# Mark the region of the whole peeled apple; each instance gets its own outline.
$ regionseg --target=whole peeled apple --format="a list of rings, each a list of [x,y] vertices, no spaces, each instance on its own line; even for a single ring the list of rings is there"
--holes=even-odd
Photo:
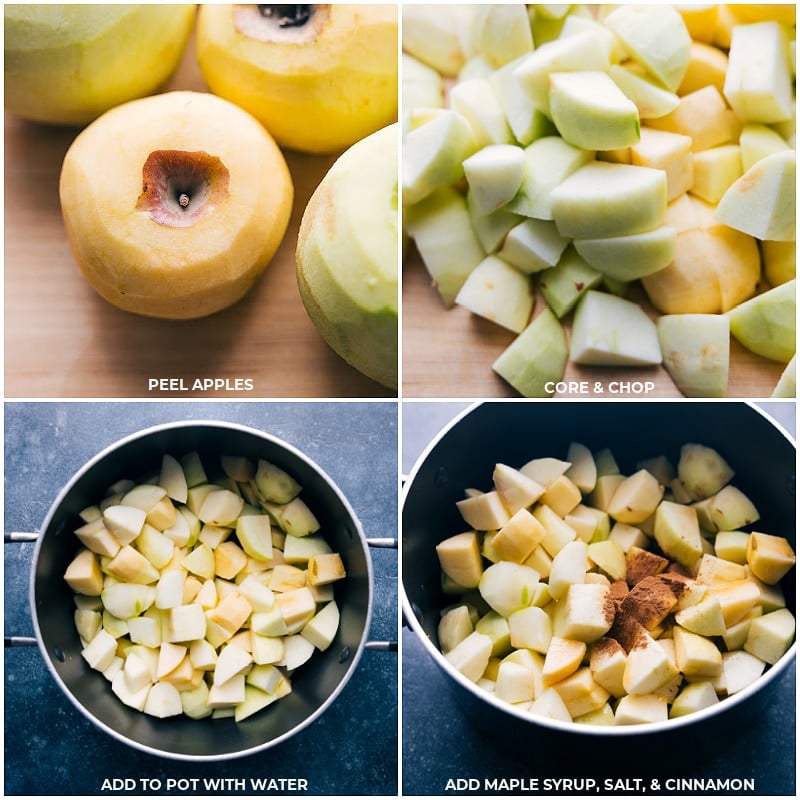
[[[297,276],[300,293],[308,314],[327,343],[346,361],[372,379],[388,387],[397,388],[398,306],[398,125],[393,124],[374,133],[354,145],[340,156],[314,192],[302,218],[297,247]]]
[[[4,33],[5,107],[19,116],[42,123],[73,125],[86,124],[116,105],[154,93],[174,72],[183,53],[195,19],[196,6],[191,4],[161,5],[68,5],[62,4],[8,5],[4,5]]]
[[[60,199],[68,240],[75,259],[89,284],[106,300],[124,310],[155,318],[184,319],[206,316],[233,304],[249,290],[272,258],[286,232],[293,200],[293,182],[280,149],[260,124],[237,106],[205,92],[175,91],[133,101],[106,112],[78,135],[65,156],[60,177]]]
[[[202,5],[198,14],[197,53],[201,71],[211,91],[241,106],[261,121],[281,146],[310,153],[331,153],[341,151],[367,135],[395,121],[398,101],[397,9],[395,5],[372,4],[273,4],[265,5]]]

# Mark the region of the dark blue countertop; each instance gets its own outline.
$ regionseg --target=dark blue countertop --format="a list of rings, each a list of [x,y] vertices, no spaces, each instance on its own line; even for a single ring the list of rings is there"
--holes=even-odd
[[[560,736],[528,724],[521,731],[474,702],[466,702],[453,689],[454,683],[435,663],[413,630],[405,628],[402,634],[402,791],[406,796],[453,795],[631,795],[651,793],[656,780],[663,796],[744,794],[753,796],[796,795],[796,676],[794,664],[771,685],[765,703],[736,714],[721,715],[719,725],[686,727],[684,736],[656,736],[637,742],[629,737],[611,746],[598,737]],[[467,403],[403,402],[402,407],[402,470],[408,476],[429,442]],[[766,403],[761,405],[793,436],[795,428],[794,403]],[[720,781],[715,787],[707,782],[713,778]]]
[[[353,675],[337,699],[320,718],[279,745],[247,757],[214,762],[187,762],[158,757],[125,745],[94,726],[67,699],[49,673],[36,646],[5,649],[5,795],[193,794],[210,795],[397,795],[397,653],[366,649]],[[195,403],[5,403],[5,531],[36,531],[61,488],[88,459],[120,438],[151,425],[173,420],[214,419],[233,421],[265,430],[306,453],[337,483],[352,505],[369,539],[397,536],[397,406],[390,402]],[[29,581],[34,545],[29,543],[5,544],[5,635],[33,636],[28,601]],[[397,550],[373,547],[374,605],[370,639],[376,642],[397,640]],[[287,779],[266,790],[254,791],[251,778]],[[103,791],[104,780],[129,779],[116,791]],[[307,780],[306,791],[299,790],[288,779]]]

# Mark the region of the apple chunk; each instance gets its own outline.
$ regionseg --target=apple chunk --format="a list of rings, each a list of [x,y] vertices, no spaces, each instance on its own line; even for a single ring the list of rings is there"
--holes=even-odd
[[[576,71],[578,72],[550,73],[550,112],[557,129],[565,141],[575,146],[590,150],[608,150],[630,146],[639,141],[640,131],[638,110],[606,73],[599,71]]]
[[[637,303],[590,289],[576,307],[570,346],[570,359],[581,364],[646,365],[661,364],[662,356],[655,325]]]
[[[666,175],[663,171],[645,167],[596,161],[585,165],[570,175],[552,191],[550,199],[553,217],[561,235],[578,239],[586,239],[617,236],[653,230],[662,223],[666,209],[667,199]]]
[[[794,356],[796,348],[796,278],[752,298],[732,309],[728,313],[731,332],[736,339],[749,350],[771,360],[787,363]]]
[[[495,372],[526,397],[546,397],[553,394],[555,383],[563,377],[568,357],[568,344],[564,329],[556,316],[549,308],[545,308],[494,361],[492,367]]]
[[[675,314],[660,316],[656,324],[664,365],[678,388],[686,397],[724,397],[727,391],[730,348],[730,326],[726,316],[715,314]]]

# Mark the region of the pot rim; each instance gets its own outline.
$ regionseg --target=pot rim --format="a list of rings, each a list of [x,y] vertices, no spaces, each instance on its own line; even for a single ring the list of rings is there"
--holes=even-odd
[[[797,648],[796,636],[790,648],[754,682],[734,695],[699,711],[662,722],[631,725],[584,725],[547,718],[524,711],[484,690],[453,667],[423,628],[406,591],[405,581],[401,579],[400,592],[403,621],[417,636],[430,657],[441,670],[478,701],[483,702],[502,712],[525,722],[563,733],[593,737],[624,737],[671,732],[715,717],[749,700],[781,676],[795,660]],[[401,521],[406,501],[417,475],[432,452],[442,439],[465,418],[483,405],[520,402],[525,400],[497,401],[475,401],[456,414],[429,442],[404,480],[400,510]],[[751,401],[727,401],[740,403],[754,411],[783,435],[792,447],[796,448],[796,441],[784,428],[763,409]],[[591,400],[592,405],[605,401]],[[562,402],[580,403],[585,401],[567,401]],[[604,402],[619,402],[614,399]],[[654,401],[638,400],[645,403]]]
[[[78,711],[98,728],[122,743],[150,755],[188,762],[210,762],[244,757],[273,747],[287,740],[310,725],[328,709],[352,678],[364,652],[373,616],[374,590],[374,578],[372,561],[362,524],[347,498],[333,479],[312,459],[296,447],[278,437],[256,428],[234,422],[210,419],[199,419],[167,422],[146,427],[125,436],[105,447],[86,462],[70,478],[52,502],[44,519],[35,543],[29,581],[29,603],[36,642],[49,672],[64,694]],[[80,478],[103,461],[108,455],[138,440],[166,431],[193,427],[232,430],[270,442],[302,461],[318,475],[334,493],[352,522],[365,558],[367,595],[363,629],[355,651],[350,658],[348,667],[333,691],[316,709],[299,723],[279,736],[236,752],[206,755],[179,753],[148,745],[130,738],[93,715],[74,695],[54,666],[51,655],[46,648],[39,622],[39,614],[36,601],[36,583],[38,563],[45,536],[55,514]]]

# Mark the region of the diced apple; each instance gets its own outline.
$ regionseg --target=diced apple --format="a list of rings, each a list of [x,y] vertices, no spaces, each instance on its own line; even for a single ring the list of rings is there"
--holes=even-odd
[[[533,308],[535,295],[529,277],[497,256],[491,255],[484,258],[467,277],[455,299],[455,303],[468,309],[473,313],[516,333],[521,333],[528,325]]]
[[[166,492],[169,497],[173,500],[180,503],[185,503],[188,495],[188,488],[185,474],[183,468],[178,460],[169,454],[163,454],[160,474],[158,483]]]
[[[550,92],[549,77],[553,72],[565,72],[594,70],[607,71],[610,65],[612,43],[605,32],[595,29],[584,31],[575,35],[541,44],[531,53],[521,59],[514,71],[514,75],[533,101],[536,107],[549,114],[549,96]]]
[[[740,119],[747,122],[774,123],[792,118],[795,112],[789,56],[789,37],[786,28],[774,19],[745,25],[737,25],[733,28],[723,94]]]
[[[592,644],[590,648],[590,655],[589,666],[594,680],[613,696],[619,698],[626,693],[623,684],[623,678],[627,656],[623,647],[615,639],[607,638],[601,638]]]
[[[502,500],[498,492],[490,491],[466,498],[456,503],[457,508],[466,522],[477,531],[497,530],[509,520],[511,515],[503,504]]]
[[[550,196],[553,218],[561,235],[577,239],[587,239],[620,236],[654,229],[662,223],[666,209],[667,199],[666,175],[663,171],[645,167],[595,161],[580,167],[553,189]]]
[[[792,358],[786,366],[773,390],[771,394],[772,398],[796,398],[796,357],[792,355]]]
[[[679,99],[676,93],[666,89],[643,70],[638,70],[631,64],[612,64],[607,72],[609,76],[626,96],[635,104],[640,119],[644,121],[664,116],[674,110],[679,105]]]
[[[258,459],[255,483],[262,498],[269,502],[283,504],[287,503],[300,493],[302,487],[293,477],[280,467],[264,459]]]
[[[477,236],[464,196],[453,187],[444,187],[432,193],[422,201],[408,208],[405,215],[405,227],[415,244],[422,260],[446,306],[450,307],[468,275],[484,258],[486,254]]]
[[[139,711],[143,711],[150,688],[150,684],[145,685],[137,691],[129,690],[126,680],[124,671],[120,671],[114,677],[111,682],[111,687],[114,694],[126,705]]]
[[[525,157],[522,148],[509,144],[498,144],[484,147],[463,161],[463,168],[476,210],[481,214],[489,214],[507,204],[517,193],[522,182]]]
[[[101,516],[75,529],[74,533],[85,547],[101,556],[113,557],[120,549],[121,543],[107,528],[101,514]]]
[[[559,132],[566,142],[587,150],[608,150],[629,146],[639,141],[639,114],[636,106],[604,71],[577,71],[573,72],[551,72],[549,96],[550,114]]]
[[[706,596],[697,603],[678,610],[675,614],[675,621],[689,631],[704,636],[720,636],[725,633],[726,627],[719,600],[713,596]]]
[[[607,510],[610,516],[617,521],[633,525],[641,523],[655,513],[664,495],[664,488],[652,474],[646,470],[642,469],[623,479],[617,486],[612,496]]]
[[[559,637],[590,643],[596,641],[608,632],[614,619],[614,607],[610,595],[608,586],[597,583],[573,583],[568,589],[563,601],[563,613],[555,623],[555,632]]]
[[[458,81],[449,91],[449,101],[452,109],[463,116],[471,127],[477,147],[485,147],[492,144],[509,144],[513,142],[513,136],[504,113],[488,79],[483,77],[476,77]]]
[[[522,564],[541,543],[546,533],[540,522],[525,508],[520,508],[497,532],[492,539],[492,546],[495,552],[500,559]]]
[[[477,534],[473,531],[467,531],[444,540],[436,546],[436,550],[442,570],[459,585],[465,588],[474,588],[478,586],[483,570],[479,544]]]
[[[215,560],[213,552],[209,546],[204,543],[199,543],[187,556],[182,559],[181,564],[185,569],[203,579],[213,578],[215,574]]]
[[[435,189],[453,184],[464,176],[463,162],[478,148],[473,131],[467,119],[457,111],[449,108],[437,108],[411,112],[403,139],[402,196],[403,204],[407,206],[418,202],[431,194]]]
[[[237,674],[225,683],[213,683],[210,688],[207,702],[210,708],[214,709],[234,706],[245,701],[245,677],[241,674]]]
[[[625,580],[627,572],[626,557],[621,545],[616,540],[608,539],[604,541],[591,542],[588,546],[587,554],[591,562],[595,565],[612,580]]]
[[[180,694],[176,688],[171,684],[166,682],[158,682],[153,685],[148,693],[143,710],[146,714],[160,718],[164,718],[173,716],[177,716],[183,713],[183,707]]]
[[[582,667],[566,678],[551,687],[558,692],[565,704],[570,715],[573,719],[598,710],[605,705],[610,695],[608,691],[595,681],[594,677],[589,667]]]
[[[481,595],[488,605],[502,616],[509,617],[513,612],[530,605],[539,582],[539,573],[531,567],[511,562],[501,561],[486,568],[482,573],[478,587]]]
[[[677,386],[686,397],[724,397],[727,391],[730,359],[730,326],[726,316],[718,314],[670,314],[659,317],[656,324],[664,365]]]
[[[712,682],[707,681],[697,681],[685,684],[670,706],[669,715],[671,719],[698,712],[703,709],[714,705],[720,701]]]
[[[661,363],[662,358],[655,325],[637,303],[595,290],[588,290],[579,303],[575,311],[570,348],[570,357],[573,362],[581,364],[640,365],[655,365]]]
[[[202,606],[195,603],[175,607],[167,610],[166,615],[166,627],[164,633],[164,641],[174,643],[187,642],[205,637],[206,631],[206,618]]]
[[[779,609],[763,615],[752,620],[743,649],[752,655],[771,665],[775,664],[789,648],[794,638],[796,625],[794,615],[787,609]]]
[[[793,548],[785,537],[754,531],[750,535],[747,543],[746,554],[747,564],[758,579],[769,585],[776,585],[796,563],[796,558]]]
[[[579,505],[582,499],[581,491],[565,473],[548,484],[540,500],[563,518]]]
[[[516,648],[528,648],[543,654],[547,653],[552,636],[552,626],[550,618],[544,610],[535,606],[530,606],[512,613],[508,619],[510,645]]]
[[[568,708],[559,694],[554,688],[550,687],[541,693],[530,706],[529,712],[533,715],[566,722],[572,721]]]
[[[92,669],[102,672],[109,667],[117,651],[117,640],[109,633],[102,628],[97,631],[92,639],[85,645],[81,651],[82,656]]]
[[[654,532],[655,538],[663,552],[683,565],[690,568],[696,564],[703,552],[702,539],[697,518],[697,513],[694,508],[669,501],[662,501],[658,506],[655,513],[655,525]]]
[[[542,137],[555,133],[555,129],[550,119],[537,105],[520,84],[514,73],[527,54],[510,61],[488,75],[489,82],[505,115],[515,140],[523,147]]]
[[[64,579],[73,591],[79,594],[90,596],[100,596],[104,586],[104,579],[97,554],[88,549],[81,549],[69,564],[64,574]]]
[[[577,251],[589,265],[606,276],[617,280],[626,281],[635,280],[654,273],[664,268],[673,260],[676,246],[676,232],[674,228],[662,225],[652,230],[641,233],[606,238],[584,239],[575,239],[574,244]]]
[[[680,457],[677,465],[678,477],[692,500],[700,500],[714,495],[734,477],[734,471],[718,451],[713,448],[696,443],[687,443],[681,446]]]
[[[240,544],[245,553],[253,558],[266,561],[272,560],[273,554],[270,519],[267,515],[249,515],[239,517],[236,521],[236,534]]]
[[[584,257],[578,253],[573,245],[565,249],[556,265],[542,272],[539,282],[539,288],[546,302],[555,315],[560,319],[570,312],[590,289],[599,287],[603,279],[602,273],[590,266]]]
[[[131,583],[151,584],[156,582],[159,577],[159,572],[150,562],[147,558],[130,545],[125,545],[118,551],[117,555],[106,564],[107,571],[120,581]]]
[[[666,651],[649,634],[644,633],[629,652],[623,676],[623,685],[628,695],[646,695],[658,691],[678,675],[678,669],[675,663]]]
[[[296,497],[282,507],[279,519],[280,525],[287,534],[298,538],[311,535],[319,530],[321,524],[302,498]]]
[[[586,571],[589,567],[588,556],[588,547],[585,541],[575,540],[567,543],[554,555],[548,583],[550,594],[555,600],[561,600],[566,597],[571,587],[576,584],[583,584]],[[579,638],[566,636],[565,638]]]
[[[725,691],[728,696],[732,695],[746,688],[758,679],[765,670],[766,662],[744,650],[722,653],[722,659]]]
[[[145,523],[146,511],[133,505],[125,504],[117,504],[106,507],[103,513],[103,520],[108,529],[122,545],[128,544],[137,538]]]
[[[585,642],[553,636],[545,658],[543,670],[543,681],[550,687],[574,673],[579,667],[584,657],[587,647]]]
[[[663,84],[666,89],[675,92],[681,82],[688,67],[691,47],[691,37],[679,12],[674,7],[648,4],[619,5],[605,17],[604,22],[622,42],[627,53]]]
[[[535,692],[535,675],[533,671],[518,663],[511,661],[503,661],[499,666],[495,686],[495,693],[497,697],[510,703],[520,703],[533,700]]]
[[[728,312],[731,333],[745,347],[752,352],[772,360],[787,364],[795,354],[796,346],[796,278],[770,289],[740,304]]]
[[[203,501],[197,515],[203,523],[219,526],[229,526],[235,524],[243,507],[244,501],[241,496],[227,489],[219,489],[210,492]]]
[[[686,630],[676,625],[673,629],[673,639],[675,646],[675,653],[677,668],[688,678],[712,678],[718,676],[722,670],[722,654],[712,640]]]
[[[592,161],[594,153],[569,144],[558,136],[545,136],[534,141],[524,149],[525,169],[521,186],[517,196],[507,205],[508,209],[524,216],[542,220],[553,220],[553,215],[551,200],[551,192],[569,176],[577,170]]]
[[[794,190],[796,178],[796,155],[794,151],[786,150],[766,156],[757,162],[729,187],[719,201],[715,215],[720,222],[762,240],[793,241],[796,234],[796,200]]]
[[[489,661],[492,649],[492,638],[476,631],[471,634],[444,656],[453,667],[471,681],[477,682],[483,674]]]

